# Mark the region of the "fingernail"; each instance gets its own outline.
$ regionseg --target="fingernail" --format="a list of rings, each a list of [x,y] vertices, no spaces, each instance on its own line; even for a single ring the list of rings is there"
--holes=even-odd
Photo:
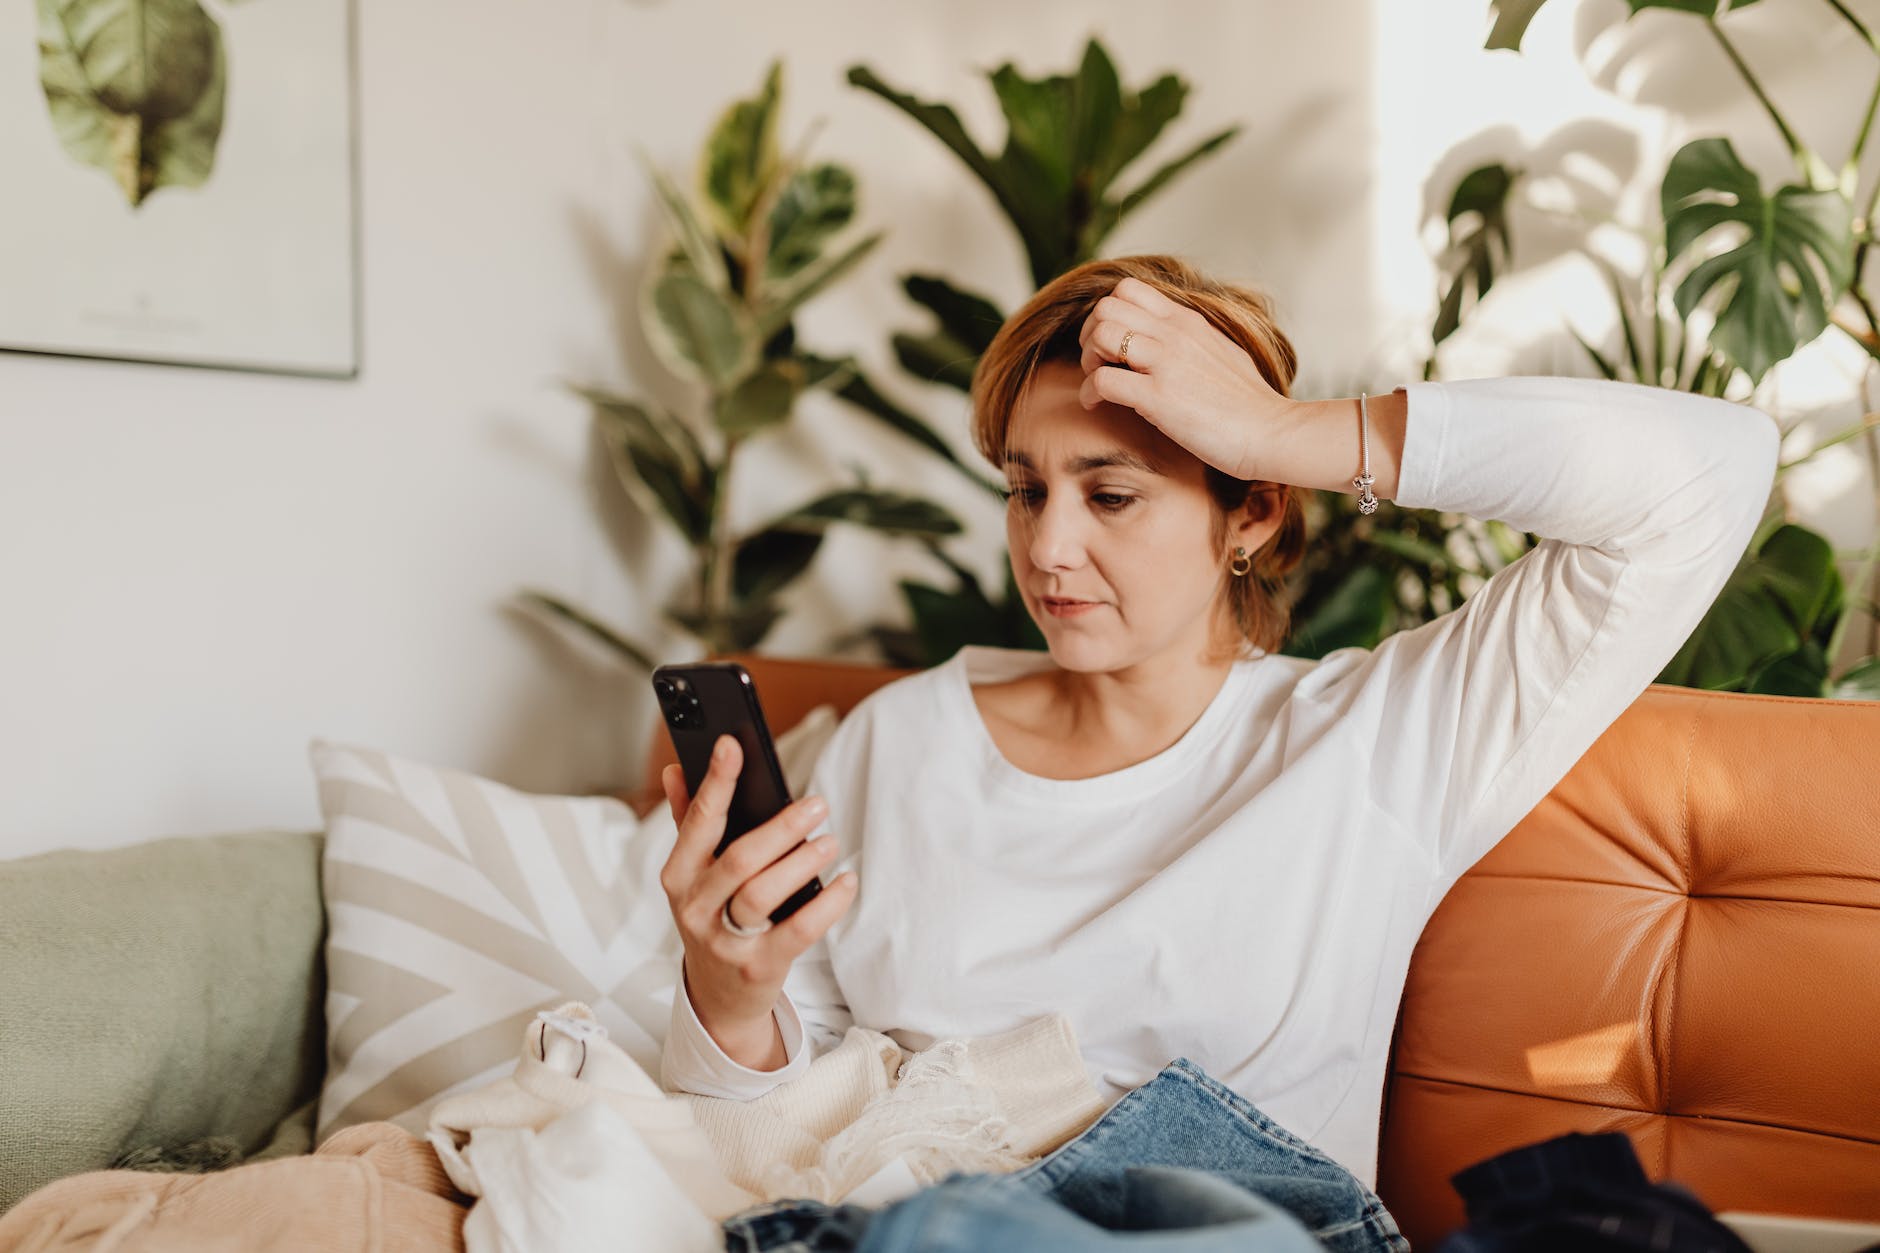
[[[825,800],[817,795],[804,799],[802,806],[802,814],[805,819],[812,822],[819,820],[827,814],[827,804]]]
[[[811,841],[812,847],[817,856],[827,856],[835,850],[836,841],[832,835],[824,834]]]
[[[729,751],[729,743],[728,739],[721,737],[715,744],[712,755],[713,762],[722,763],[728,759]]]

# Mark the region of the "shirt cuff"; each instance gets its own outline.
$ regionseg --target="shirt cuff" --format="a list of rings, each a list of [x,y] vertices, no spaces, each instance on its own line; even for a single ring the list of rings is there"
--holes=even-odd
[[[780,992],[773,1013],[781,1033],[786,1053],[786,1064],[774,1071],[759,1071],[729,1058],[699,1021],[681,976],[675,989],[669,1031],[662,1057],[662,1081],[668,1089],[734,1100],[750,1100],[806,1072],[810,1060],[802,1021],[788,995]]]
[[[1437,507],[1450,421],[1450,396],[1440,383],[1421,382],[1406,385],[1406,431],[1399,467],[1399,479],[1393,501],[1398,507],[1414,509]]]

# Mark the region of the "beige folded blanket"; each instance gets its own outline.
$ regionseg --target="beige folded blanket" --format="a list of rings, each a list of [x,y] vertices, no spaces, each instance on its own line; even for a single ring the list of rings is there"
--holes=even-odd
[[[256,1163],[202,1176],[117,1170],[76,1175],[42,1187],[0,1218],[0,1253],[393,1253],[453,1253],[464,1248],[462,1230],[468,1203],[451,1185],[429,1144],[390,1123],[361,1124],[333,1136],[312,1155]]]

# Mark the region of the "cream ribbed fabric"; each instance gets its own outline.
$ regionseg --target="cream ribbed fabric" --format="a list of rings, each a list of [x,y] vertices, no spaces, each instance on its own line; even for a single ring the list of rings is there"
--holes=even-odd
[[[536,1172],[535,1196],[495,1195],[495,1191],[528,1172],[504,1169],[494,1181],[478,1162],[519,1160],[533,1148],[516,1140],[515,1128],[548,1135],[573,1110],[600,1103],[625,1121],[689,1203],[714,1223],[759,1201],[789,1197],[838,1202],[872,1179],[867,1203],[879,1205],[949,1174],[1008,1171],[1030,1162],[1077,1134],[1101,1114],[1106,1104],[1087,1076],[1067,1018],[1054,1014],[999,1035],[971,1041],[947,1040],[911,1055],[880,1033],[854,1027],[837,1048],[819,1056],[800,1078],[749,1102],[665,1093],[607,1037],[585,1005],[570,1003],[530,1024],[514,1075],[437,1102],[428,1135],[455,1186],[526,1223],[529,1205],[568,1209],[542,1179],[564,1178],[571,1189],[585,1189],[605,1170]],[[620,1172],[643,1176],[645,1156],[617,1153]],[[606,1136],[586,1136],[597,1152],[608,1152]]]
[[[693,1096],[685,1098],[732,1181],[767,1198],[800,1197],[837,1202],[890,1162],[905,1161],[915,1185],[936,1182],[948,1174],[1009,1171],[1036,1159],[1089,1126],[1106,1108],[1101,1095],[1089,1081],[1067,1019],[1053,1014],[997,1036],[968,1041],[943,1041],[912,1055],[881,1033],[852,1027],[836,1050],[818,1056],[801,1078],[748,1102]]]
[[[470,1149],[478,1131],[491,1128],[540,1130],[587,1103],[604,1103],[634,1130],[684,1195],[703,1213],[716,1220],[749,1206],[758,1198],[727,1180],[710,1145],[685,1103],[668,1096],[607,1035],[588,1006],[575,1001],[540,1016],[526,1028],[523,1047],[514,1074],[474,1091],[443,1098],[433,1107],[428,1137],[455,1186],[472,1197],[487,1194]]]

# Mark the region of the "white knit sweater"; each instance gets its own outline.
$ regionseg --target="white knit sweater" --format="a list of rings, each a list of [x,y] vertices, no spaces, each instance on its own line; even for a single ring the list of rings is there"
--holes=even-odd
[[[878,691],[844,720],[819,763],[811,790],[828,798],[831,830],[859,860],[861,891],[854,909],[794,969],[778,1011],[791,1061],[769,1074],[735,1064],[718,1049],[680,996],[662,1065],[668,1087],[745,1099],[795,1077],[852,1022],[884,1031],[916,1051],[940,1037],[994,1034],[1054,1009],[1070,1017],[1090,1076],[1110,1100],[1186,1055],[1368,1182],[1374,1179],[1380,1104],[1390,1037],[1413,945],[1449,886],[1523,817],[1672,657],[1711,603],[1751,537],[1771,486],[1779,433],[1766,415],[1739,405],[1611,382],[1531,379],[1411,385],[1397,504],[1499,519],[1546,538],[1451,614],[1367,650],[1343,649],[1315,662],[1274,655],[1237,663],[1200,719],[1167,751],[1115,773],[1071,782],[1025,774],[1001,757],[977,713],[970,687],[1050,664],[1045,655],[977,649]]]

